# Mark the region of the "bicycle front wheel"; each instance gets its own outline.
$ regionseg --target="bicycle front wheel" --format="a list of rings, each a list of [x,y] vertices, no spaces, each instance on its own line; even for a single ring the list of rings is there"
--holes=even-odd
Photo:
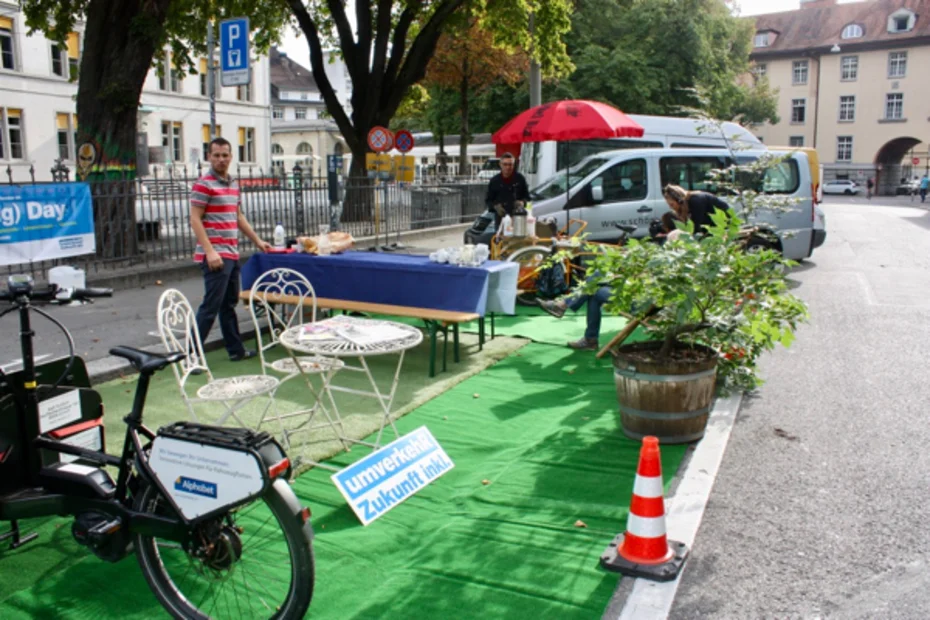
[[[228,618],[281,619],[302,618],[310,605],[314,582],[314,562],[310,540],[295,512],[299,510],[299,505],[286,481],[277,480],[259,500],[233,510],[223,516],[197,525],[187,543],[182,543],[136,534],[134,540],[138,562],[148,584],[159,601],[173,617],[186,619]],[[172,514],[168,503],[156,488],[150,484],[137,501],[136,510],[163,515]]]

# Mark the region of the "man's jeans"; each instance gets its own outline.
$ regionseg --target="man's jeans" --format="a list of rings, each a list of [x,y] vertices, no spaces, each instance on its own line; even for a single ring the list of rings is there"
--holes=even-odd
[[[566,303],[568,308],[575,312],[578,310],[587,302],[587,322],[584,337],[589,340],[596,341],[598,340],[602,316],[602,306],[610,299],[611,289],[602,285],[593,296],[583,294],[567,298]]]
[[[240,283],[240,269],[238,261],[223,258],[223,270],[211,271],[205,259],[201,265],[204,276],[205,291],[203,300],[197,312],[196,320],[201,339],[205,342],[216,318],[219,314],[219,322],[226,349],[230,357],[241,356],[245,351],[239,331],[236,309],[238,302]]]

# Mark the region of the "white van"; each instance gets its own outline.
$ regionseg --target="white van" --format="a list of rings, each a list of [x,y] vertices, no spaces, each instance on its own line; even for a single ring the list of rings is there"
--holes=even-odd
[[[537,218],[552,217],[562,229],[569,217],[587,222],[585,231],[592,241],[615,241],[619,235],[616,224],[636,225],[635,237],[647,237],[650,222],[661,217],[669,208],[662,194],[662,188],[669,183],[679,185],[689,190],[715,191],[708,178],[709,170],[727,167],[733,161],[728,152],[719,149],[648,148],[608,151],[589,156],[566,171],[562,170],[543,184],[531,190],[533,213]],[[786,258],[797,260],[809,257],[814,247],[813,228],[815,209],[813,181],[807,155],[801,151],[785,151],[788,156],[776,166],[768,170],[763,185],[766,193],[784,195],[799,201],[786,213],[757,212],[752,222],[768,225],[776,231],[779,241],[778,249]],[[741,163],[751,161],[769,151],[738,151],[735,156]],[[741,206],[728,201],[738,213]]]
[[[528,143],[521,150],[519,170],[526,178],[530,187],[536,186],[550,178],[569,164],[573,164],[590,155],[605,151],[630,148],[706,148],[744,150],[765,150],[765,145],[747,129],[734,122],[721,122],[718,127],[715,122],[690,118],[637,115],[628,116],[644,128],[644,136],[637,138],[617,138],[584,140],[558,143],[554,142]]]

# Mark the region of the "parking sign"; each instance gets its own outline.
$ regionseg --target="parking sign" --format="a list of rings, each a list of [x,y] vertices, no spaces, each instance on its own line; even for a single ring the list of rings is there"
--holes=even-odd
[[[250,83],[250,66],[249,21],[247,17],[226,19],[220,23],[221,63],[221,86],[236,86]]]

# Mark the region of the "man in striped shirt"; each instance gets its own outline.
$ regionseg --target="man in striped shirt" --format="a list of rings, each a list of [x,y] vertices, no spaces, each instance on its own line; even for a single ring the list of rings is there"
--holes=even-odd
[[[205,341],[218,314],[225,346],[232,362],[256,356],[256,351],[245,350],[239,331],[236,313],[240,284],[240,275],[238,245],[238,230],[242,231],[261,251],[268,251],[272,246],[257,235],[241,211],[238,183],[227,173],[231,160],[231,145],[225,138],[217,137],[210,142],[209,153],[211,168],[192,188],[190,222],[198,243],[193,259],[200,263],[204,276],[205,291],[203,301],[198,310],[196,320],[201,339]]]

